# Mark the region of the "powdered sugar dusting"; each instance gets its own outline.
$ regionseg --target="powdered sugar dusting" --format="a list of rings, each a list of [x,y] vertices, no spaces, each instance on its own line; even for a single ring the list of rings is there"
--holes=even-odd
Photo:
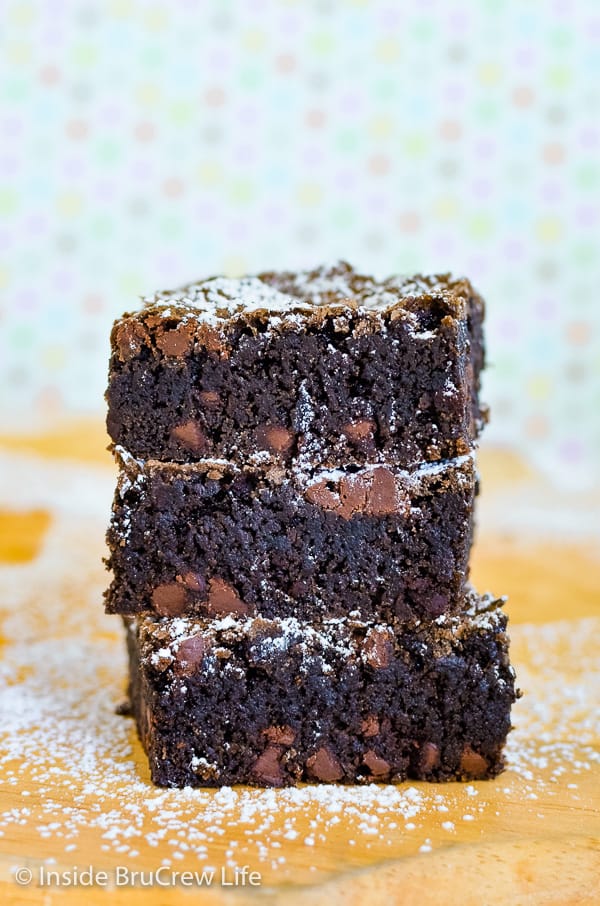
[[[264,880],[305,883],[331,870],[331,852],[339,853],[340,865],[350,868],[403,855],[428,854],[448,845],[504,831],[512,833],[514,820],[534,822],[540,834],[560,832],[567,821],[565,805],[573,807],[573,822],[580,822],[599,777],[600,716],[596,700],[600,681],[600,617],[512,629],[514,661],[525,696],[514,708],[514,729],[507,747],[508,770],[494,782],[444,785],[411,784],[356,787],[312,786],[283,790],[163,790],[153,787],[131,721],[113,713],[124,692],[125,660],[119,620],[102,614],[101,593],[107,580],[100,561],[112,476],[107,470],[82,469],[78,480],[89,496],[65,506],[70,469],[36,463],[35,468],[44,505],[52,508],[52,524],[39,558],[26,566],[0,565],[0,629],[4,641],[0,688],[0,829],[4,854],[20,865],[24,854],[42,853],[64,864],[87,863],[91,853],[99,864],[144,866],[251,865],[262,872]],[[12,500],[15,483],[27,487],[31,503],[36,484],[26,480],[33,463],[15,461],[13,470],[0,479],[2,498]],[[183,636],[187,622],[176,620],[175,632]],[[231,617],[220,621],[222,630],[232,629]]]

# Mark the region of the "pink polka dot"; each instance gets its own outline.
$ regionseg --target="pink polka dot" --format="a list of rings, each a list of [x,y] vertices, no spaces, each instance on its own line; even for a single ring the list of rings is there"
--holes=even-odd
[[[323,153],[321,149],[313,146],[304,149],[302,153],[302,159],[304,163],[311,167],[321,164],[323,160]]]
[[[284,223],[286,218],[286,212],[281,206],[273,204],[265,206],[263,213],[263,219],[268,223],[275,225],[279,225]]]
[[[523,245],[519,240],[513,239],[508,239],[504,245],[504,252],[509,260],[514,261],[522,260],[524,253],[524,249]]]
[[[434,257],[442,259],[445,261],[453,254],[456,244],[454,237],[448,234],[441,234],[433,238],[432,244],[431,242]]]
[[[519,323],[515,318],[503,318],[499,319],[497,328],[499,336],[507,340],[513,340],[517,339],[520,333],[520,328]]]
[[[598,212],[596,206],[586,205],[578,208],[576,214],[577,220],[580,225],[587,228],[595,226],[598,222]]]
[[[335,173],[334,182],[337,187],[341,189],[351,189],[355,187],[356,183],[356,175],[354,171],[348,168],[341,168]]]
[[[560,200],[563,194],[561,186],[557,182],[547,181],[541,184],[541,195],[544,201],[554,203]]]
[[[544,297],[537,300],[534,304],[534,311],[537,317],[545,321],[553,320],[557,313],[558,307],[555,299],[547,297]]]
[[[585,450],[582,442],[574,438],[572,438],[559,445],[559,451],[562,459],[568,462],[578,462],[583,458]]]
[[[485,159],[493,157],[498,149],[494,140],[486,136],[477,139],[474,143],[474,149],[478,157]]]
[[[245,239],[249,236],[248,223],[241,221],[235,221],[230,223],[228,229],[228,235],[235,241],[240,241]]]

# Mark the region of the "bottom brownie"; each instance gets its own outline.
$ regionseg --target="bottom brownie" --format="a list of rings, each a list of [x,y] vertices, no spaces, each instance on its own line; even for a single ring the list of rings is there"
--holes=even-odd
[[[509,663],[506,619],[499,601],[469,595],[468,608],[459,616],[444,616],[430,623],[398,628],[343,619],[308,625],[295,619],[227,618],[219,620],[139,617],[126,619],[130,667],[130,697],[140,737],[148,755],[153,782],[163,786],[213,786],[248,783],[264,786],[280,786],[306,780],[332,782],[401,781],[408,777],[436,781],[493,777],[502,770],[502,750],[510,725],[510,708],[516,697],[513,671]]]

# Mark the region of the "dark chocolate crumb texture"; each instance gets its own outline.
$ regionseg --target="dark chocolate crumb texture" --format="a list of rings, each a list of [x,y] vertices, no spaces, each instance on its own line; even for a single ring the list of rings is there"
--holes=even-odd
[[[485,305],[467,280],[444,276],[404,278],[394,277],[379,282],[342,263],[306,273],[269,273],[241,279],[215,278],[146,299],[141,310],[125,315],[114,324],[108,390],[108,429],[112,439],[138,457],[183,462],[214,457],[243,462],[253,456],[283,461],[303,458],[314,466],[384,461],[406,467],[465,454],[476,439],[486,414],[479,401],[480,374],[484,361],[482,326]]]
[[[516,697],[513,671],[509,664],[506,619],[497,603],[470,595],[468,609],[458,616],[443,616],[427,624],[400,627],[343,620],[309,624],[292,619],[226,618],[215,620],[126,618],[130,666],[130,697],[141,740],[147,752],[153,781],[161,786],[213,786],[245,783],[278,787],[302,781],[341,782],[403,781],[407,777],[437,781],[491,778],[502,769],[502,750],[510,725],[510,708]]]
[[[431,618],[461,609],[472,536],[476,475],[472,454],[408,471],[381,464],[333,470],[271,469],[246,468],[222,461],[204,461],[184,465],[151,461],[143,463],[119,451],[120,474],[108,536],[110,554],[108,565],[115,577],[107,594],[107,611],[124,614],[148,611],[161,616],[188,616],[259,615],[265,617],[295,617],[305,620],[347,616],[349,606],[357,617],[364,620]]]

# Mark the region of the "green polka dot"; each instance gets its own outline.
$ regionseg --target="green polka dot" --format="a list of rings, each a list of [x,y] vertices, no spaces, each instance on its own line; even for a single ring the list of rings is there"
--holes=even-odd
[[[427,41],[431,39],[435,32],[436,27],[433,21],[430,19],[421,18],[423,19],[416,19],[413,24],[411,29],[412,33],[417,40],[423,41]]]
[[[101,214],[95,216],[91,221],[89,225],[89,230],[94,238],[100,240],[110,237],[114,231],[114,224],[112,218],[108,215]]]
[[[12,345],[21,349],[30,346],[35,337],[35,332],[30,324],[21,324],[16,326],[11,333],[11,341]]]
[[[359,144],[359,135],[355,130],[349,129],[344,129],[337,133],[335,140],[335,144],[339,151],[350,152],[355,150]]]
[[[121,143],[112,139],[107,138],[98,140],[95,145],[94,152],[95,156],[100,163],[107,165],[111,165],[118,161],[121,155],[122,147]]]
[[[309,36],[308,41],[308,45],[311,50],[318,54],[328,54],[333,50],[335,43],[332,33],[327,32],[318,32]]]
[[[591,242],[579,242],[574,245],[573,252],[574,259],[579,266],[584,266],[593,265],[597,262],[598,251],[596,246]]]
[[[160,222],[159,226],[161,235],[168,240],[173,240],[181,236],[183,229],[183,220],[179,217],[166,215],[160,218]]]
[[[184,101],[177,101],[170,106],[169,111],[169,118],[176,124],[183,125],[191,121],[194,116],[197,112],[197,108],[188,102]]]
[[[552,66],[547,72],[546,76],[548,84],[553,88],[558,89],[564,89],[572,82],[572,72],[569,68],[562,66]]]
[[[255,187],[252,181],[248,179],[240,179],[234,181],[231,185],[229,191],[230,198],[234,203],[245,204],[249,203],[255,196]]]
[[[87,44],[80,44],[74,46],[71,50],[70,57],[73,63],[78,66],[85,67],[92,66],[98,61],[98,51],[95,46]]]
[[[242,87],[249,90],[256,88],[261,82],[263,78],[262,73],[255,67],[245,67],[239,71],[239,80]]]
[[[331,223],[337,228],[348,228],[355,225],[356,221],[356,216],[354,210],[348,206],[344,205],[341,205],[334,207],[331,213]]]
[[[473,239],[482,240],[488,239],[494,233],[494,222],[493,218],[490,214],[483,212],[479,212],[469,218],[467,225],[467,232]]]
[[[0,187],[0,216],[8,216],[14,214],[18,206],[18,195],[14,189],[8,188]]]
[[[483,123],[489,122],[497,118],[499,113],[499,107],[497,103],[490,98],[486,97],[476,103],[474,110],[476,117]]]
[[[592,162],[587,162],[578,166],[575,172],[575,180],[578,186],[585,190],[594,188],[598,185],[600,172],[598,165]]]
[[[424,155],[428,144],[426,135],[422,133],[413,133],[404,137],[402,142],[404,149],[408,155],[415,157],[420,157]]]

